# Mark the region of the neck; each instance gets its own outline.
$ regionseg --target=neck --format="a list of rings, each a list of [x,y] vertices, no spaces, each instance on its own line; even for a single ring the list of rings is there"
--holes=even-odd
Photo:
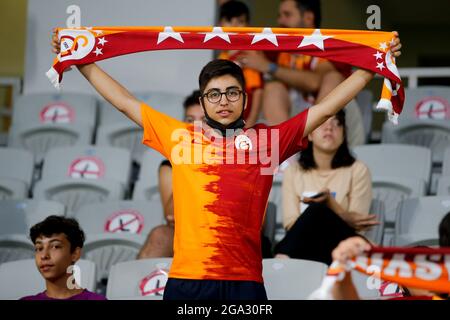
[[[73,289],[69,289],[67,285],[67,282],[69,278],[69,275],[62,277],[55,280],[46,280],[46,295],[51,298],[60,299],[64,299],[69,298],[77,294],[81,293],[84,289],[79,289],[75,288]]]
[[[313,145],[313,152],[314,160],[319,171],[327,171],[332,169],[331,164],[333,159],[335,155],[335,152],[329,153],[330,152],[325,152],[316,148]]]

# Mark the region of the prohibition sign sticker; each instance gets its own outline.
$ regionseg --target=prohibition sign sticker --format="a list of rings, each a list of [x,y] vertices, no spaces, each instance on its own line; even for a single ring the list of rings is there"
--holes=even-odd
[[[415,112],[416,118],[421,119],[435,119],[439,120],[450,119],[450,105],[447,100],[441,97],[428,97],[418,102],[415,108]]]
[[[127,233],[140,234],[144,226],[144,219],[142,215],[138,211],[132,210],[124,210],[113,213],[108,219],[105,224],[105,232],[114,233]]]
[[[43,107],[40,112],[39,116],[41,123],[73,123],[75,119],[75,112],[72,107],[65,103],[61,102],[54,102]]]
[[[165,286],[167,282],[168,276],[168,270],[162,269],[157,269],[151,273],[147,276],[141,280],[139,287],[142,296],[162,296],[164,292]]]
[[[103,176],[105,171],[103,162],[99,159],[95,157],[82,157],[75,160],[71,163],[69,167],[69,171],[68,175],[73,178],[78,178],[97,179]]]

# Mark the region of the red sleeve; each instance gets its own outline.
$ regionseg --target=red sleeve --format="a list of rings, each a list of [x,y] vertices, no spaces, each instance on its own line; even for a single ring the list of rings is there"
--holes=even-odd
[[[307,109],[288,120],[278,125],[270,127],[272,129],[279,129],[278,133],[279,135],[279,152],[280,154],[279,159],[280,163],[307,147],[308,141],[307,137],[303,138],[308,113],[308,109]]]

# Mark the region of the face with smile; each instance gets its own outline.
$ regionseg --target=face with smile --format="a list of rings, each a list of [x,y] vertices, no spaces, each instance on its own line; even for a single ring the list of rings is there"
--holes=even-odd
[[[58,234],[54,234],[49,237],[43,236],[38,237],[35,242],[35,261],[39,271],[44,278],[49,281],[55,281],[69,276],[66,269],[80,258],[80,248],[77,248],[71,252],[71,245],[64,233],[60,233]]]
[[[245,93],[242,88],[237,79],[230,75],[225,75],[217,77],[211,79],[206,86],[201,100],[209,117],[223,125],[226,126],[238,120],[243,110],[246,106],[246,98],[244,107],[244,97]]]

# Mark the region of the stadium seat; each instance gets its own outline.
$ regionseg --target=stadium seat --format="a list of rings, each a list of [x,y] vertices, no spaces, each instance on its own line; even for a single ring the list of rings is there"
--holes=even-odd
[[[415,242],[422,240],[438,239],[438,227],[441,220],[450,210],[450,196],[430,196],[411,199],[406,199],[399,204],[396,219],[394,245],[395,244],[399,243],[399,237],[412,236]]]
[[[423,147],[393,144],[378,144],[376,145],[370,145],[356,146],[353,150],[357,158],[367,165],[371,172],[372,176],[384,176],[407,177],[413,177],[423,179],[428,186],[430,181],[431,165],[431,151],[427,148]]]
[[[127,150],[119,148],[87,146],[79,146],[81,147],[63,148],[52,149],[45,158],[42,173],[42,179],[36,183],[33,193],[33,197],[39,199],[41,198],[55,200],[59,201],[66,205],[68,212],[76,212],[81,205],[101,202],[107,200],[119,200],[123,199],[127,191],[131,173],[131,156]]]
[[[159,199],[158,178],[159,171],[159,167],[161,163],[165,158],[158,152],[150,148],[145,151],[143,155],[138,179],[136,182],[133,194],[133,200],[146,200]]]
[[[124,201],[111,201],[87,205],[82,206],[78,211],[74,213],[74,217],[78,220],[86,234],[97,234],[107,232],[111,233],[138,234],[146,236],[154,227],[165,223],[163,211],[161,204],[159,200],[149,201],[144,200],[142,201],[122,200]]]
[[[450,146],[450,120],[416,119],[409,119],[402,119],[397,126],[387,122],[383,124],[382,133],[382,143],[393,143],[411,145],[426,147],[432,151],[432,157],[433,163],[442,163],[444,156],[444,150]]]
[[[13,124],[9,131],[8,144],[9,147],[24,149],[30,151],[34,156],[35,163],[41,163],[47,151],[53,148],[58,147],[81,145],[90,145],[92,142],[93,132],[94,128],[83,124],[74,125],[66,124],[31,124],[17,125]]]
[[[33,155],[29,152],[25,150],[10,148],[0,148],[0,180],[4,178],[16,179],[17,180],[25,183],[26,187],[29,188],[32,184],[34,165]]]
[[[450,147],[449,147],[445,150],[444,154],[442,170],[442,175],[445,176],[450,176]]]
[[[29,200],[2,200],[0,203],[0,263],[10,261],[26,258],[30,258],[34,256],[34,247],[31,241],[28,237],[30,227],[43,220],[50,215],[64,215],[65,209],[63,205],[57,202]]]
[[[143,130],[133,122],[127,119],[129,121],[101,125],[98,127],[96,139],[96,145],[101,146],[107,146],[124,148],[130,151],[133,161],[139,164],[141,163],[143,153],[148,147],[142,144]]]
[[[422,179],[391,176],[372,176],[372,186],[373,198],[384,202],[385,210],[385,217],[386,221],[389,225],[393,225],[395,222],[397,204],[404,199],[423,196],[426,195],[426,190],[424,181]]]
[[[135,260],[139,251],[144,243],[147,236],[143,235],[119,233],[103,233],[99,234],[86,234],[86,241],[83,250],[83,258],[95,262],[97,269],[97,282],[108,277],[110,268],[117,263],[127,261]]]
[[[266,237],[270,240],[272,244],[275,242],[276,220],[277,212],[277,208],[275,204],[268,201],[263,228],[263,232]]]
[[[375,214],[377,217],[378,222],[379,220],[379,224],[373,227],[369,230],[364,233],[365,236],[376,244],[381,245],[383,240],[384,229],[385,221],[385,209],[384,202],[380,200],[374,199],[373,198],[371,205],[369,213],[371,214]]]
[[[437,194],[439,196],[450,196],[450,176],[442,176],[439,180]]]
[[[356,100],[361,111],[366,136],[369,138],[372,126],[373,110],[373,93],[369,90],[365,89],[367,90],[363,90],[357,95]]]
[[[15,300],[25,296],[33,295],[45,291],[45,282],[38,270],[34,259],[26,259],[18,261],[8,262],[0,264],[0,300]],[[90,291],[95,292],[96,285],[95,280],[95,264],[90,261],[80,259],[76,264],[80,269],[74,268],[75,272],[80,271],[79,278],[76,272],[74,275],[75,280],[79,279],[80,281],[79,285],[83,288],[85,288]]]
[[[183,107],[184,95],[166,92],[149,91],[145,92],[135,92],[135,95],[138,99],[147,104],[156,110],[172,117],[178,120],[183,120],[183,116],[184,112]]]
[[[21,95],[16,98],[14,103],[12,121],[14,125],[21,124],[70,124],[74,125],[83,124],[92,128],[96,125],[97,105],[97,101],[95,97],[90,95],[75,93],[65,93],[61,94],[51,93],[40,93],[36,94]]]
[[[292,300],[298,300],[307,299],[313,291],[319,288],[327,270],[327,265],[319,262],[295,259],[263,259],[263,275],[266,291],[269,300],[281,300],[285,299]]]
[[[168,272],[171,266],[172,258],[152,258],[119,263],[113,266],[109,274],[107,289],[107,298],[111,300],[116,300],[131,299],[136,300],[149,299],[158,300],[162,299],[163,294]]]
[[[370,276],[355,270],[351,270],[351,274],[353,282],[359,297],[363,300],[375,300],[379,298],[380,294],[379,288],[377,288],[377,284],[378,280],[380,281],[379,283],[380,285],[382,280],[369,277],[372,277]],[[377,275],[372,275],[374,277]]]

